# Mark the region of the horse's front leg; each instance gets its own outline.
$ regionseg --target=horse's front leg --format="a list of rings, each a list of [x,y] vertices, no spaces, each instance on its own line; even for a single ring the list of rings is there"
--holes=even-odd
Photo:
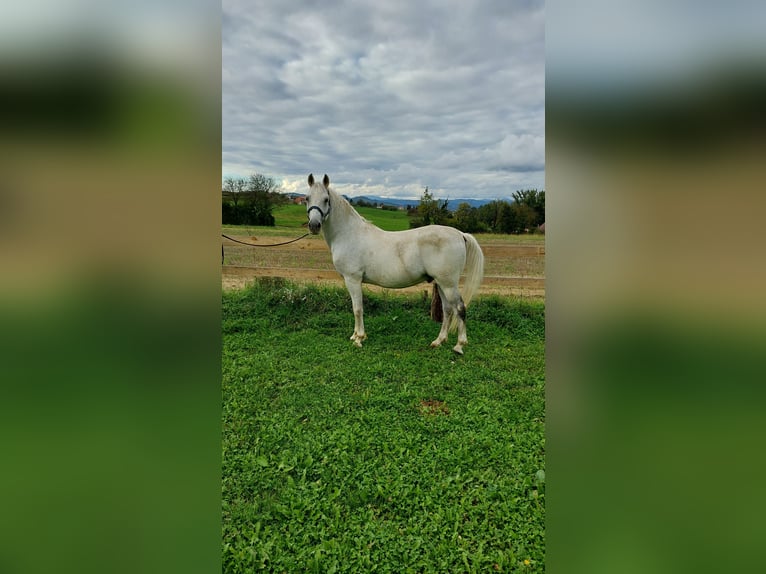
[[[347,289],[352,299],[352,305],[355,323],[354,332],[350,338],[357,347],[361,347],[363,342],[367,337],[364,327],[363,312],[362,284],[361,279],[357,279],[349,276],[344,277]]]

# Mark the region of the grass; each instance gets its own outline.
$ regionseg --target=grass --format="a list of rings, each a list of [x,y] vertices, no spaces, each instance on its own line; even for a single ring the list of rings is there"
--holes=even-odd
[[[409,219],[406,212],[385,210],[375,208],[363,207],[354,208],[364,217],[382,229],[389,231],[395,231],[409,229]],[[276,226],[291,227],[299,228],[307,222],[306,210],[305,206],[290,204],[276,207],[273,212]]]
[[[368,207],[355,207],[359,214],[382,229],[388,231],[396,231],[405,230],[410,228],[410,220],[406,213],[402,211],[396,211],[386,210]]]
[[[452,354],[450,342],[437,350],[427,347],[439,329],[428,317],[429,302],[421,296],[365,293],[366,328],[370,337],[361,350],[348,341],[353,325],[349,296],[342,288],[302,286],[272,279],[258,281],[252,288],[223,294],[223,572],[543,572],[544,568],[544,304],[486,296],[473,302],[468,311],[469,344],[463,357]]]

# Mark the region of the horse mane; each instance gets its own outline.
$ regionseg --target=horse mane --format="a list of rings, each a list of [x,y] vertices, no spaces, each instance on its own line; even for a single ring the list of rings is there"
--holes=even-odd
[[[326,188],[330,196],[332,204],[332,210],[339,206],[347,213],[349,213],[366,223],[373,225],[370,221],[363,217],[350,203],[345,197],[338,193],[331,187]]]

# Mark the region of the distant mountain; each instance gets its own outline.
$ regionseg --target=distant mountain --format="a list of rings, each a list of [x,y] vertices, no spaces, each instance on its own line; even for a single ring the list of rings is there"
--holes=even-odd
[[[420,199],[405,199],[391,198],[369,195],[359,196],[349,198],[353,201],[363,200],[368,202],[398,207],[402,206],[405,207],[409,205],[415,207],[419,204]],[[494,199],[483,199],[460,198],[456,199],[449,199],[447,205],[449,210],[454,211],[462,203],[467,203],[473,207],[478,207],[496,200]],[[512,203],[514,201],[509,198],[498,198]]]
[[[382,203],[383,205],[400,207],[409,205],[414,206],[418,205],[419,200],[415,199],[408,199],[388,198],[379,196],[367,195],[362,196],[356,196],[352,197],[344,196],[352,202],[356,202],[361,200],[366,202],[378,204]]]

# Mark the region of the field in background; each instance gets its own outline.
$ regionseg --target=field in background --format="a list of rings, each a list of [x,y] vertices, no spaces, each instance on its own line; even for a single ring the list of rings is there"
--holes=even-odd
[[[345,288],[295,284],[272,278],[258,278],[252,287],[223,293],[223,571],[233,573],[261,570],[280,572],[544,572],[544,306],[542,302],[485,295],[473,303],[469,313],[466,355],[458,358],[450,349],[454,336],[441,349],[428,348],[440,327],[428,318],[429,302],[417,294],[365,293],[367,341],[360,350],[348,340],[354,323]]]
[[[282,277],[301,282],[342,284],[342,280],[333,267],[329,250],[321,235],[307,237],[289,245],[271,248],[243,246],[224,239],[225,261],[222,270],[222,284],[224,288],[239,288],[250,283],[258,276]],[[485,255],[485,276],[480,293],[543,298],[545,294],[545,235],[475,234]],[[275,209],[276,227],[223,226],[224,233],[243,241],[264,245],[282,242],[301,236],[307,232],[305,206],[289,205]],[[361,214],[379,227],[392,231],[410,228],[406,212],[366,208],[358,208]],[[409,291],[427,289],[426,284],[408,289]],[[364,286],[370,291],[376,287]]]
[[[409,228],[409,220],[405,211],[394,211],[365,207],[355,207],[356,210],[364,217],[382,229],[389,231],[397,231]],[[290,204],[277,207],[273,212],[276,226],[281,227],[281,226],[299,228],[307,222],[306,207],[299,205]]]

